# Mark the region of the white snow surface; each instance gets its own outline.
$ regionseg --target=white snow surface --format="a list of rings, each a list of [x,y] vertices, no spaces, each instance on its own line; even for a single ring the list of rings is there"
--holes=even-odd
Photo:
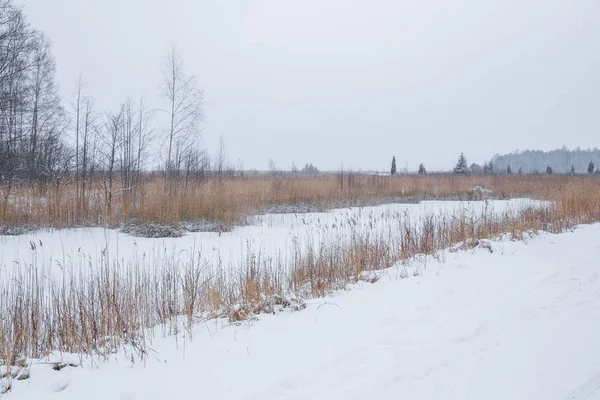
[[[218,269],[225,272],[238,270],[245,265],[244,260],[253,256],[281,265],[289,265],[294,258],[294,251],[310,245],[316,250],[322,245],[330,244],[343,245],[356,233],[367,233],[387,239],[394,237],[398,238],[401,227],[409,225],[418,225],[424,217],[431,216],[442,218],[463,217],[479,219],[484,215],[492,217],[507,213],[516,213],[528,207],[543,207],[547,202],[525,199],[505,200],[464,202],[458,201],[427,201],[416,204],[389,204],[371,207],[357,207],[333,210],[321,213],[291,214],[267,214],[253,217],[248,225],[237,227],[230,232],[217,233],[211,232],[189,233],[179,238],[140,238],[123,233],[116,229],[94,228],[56,229],[45,229],[18,236],[0,236],[0,279],[10,279],[18,267],[35,264],[41,274],[60,278],[69,267],[83,273],[108,259],[113,264],[117,262],[125,266],[134,263],[149,266],[161,264],[165,259],[185,262],[191,252],[200,253],[208,268]]]
[[[14,382],[14,391],[5,397],[10,400],[49,399],[72,400],[141,399],[451,399],[558,399],[600,399],[600,224],[577,227],[573,232],[556,235],[544,233],[533,235],[524,242],[505,239],[491,243],[493,253],[483,248],[456,252],[442,252],[438,261],[430,257],[408,266],[409,278],[400,279],[402,265],[381,272],[381,279],[374,284],[362,283],[328,298],[312,300],[304,311],[261,316],[254,322],[228,326],[224,321],[209,321],[195,327],[192,340],[172,337],[155,339],[151,346],[154,351],[146,362],[132,362],[129,356],[117,353],[108,361],[84,361],[82,367],[67,367],[57,372],[41,362],[31,365],[31,379]],[[420,276],[411,274],[418,267],[426,267]]]

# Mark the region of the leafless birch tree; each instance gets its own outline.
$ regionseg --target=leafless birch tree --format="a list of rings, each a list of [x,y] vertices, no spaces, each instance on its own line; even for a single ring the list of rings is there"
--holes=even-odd
[[[169,191],[172,190],[173,180],[177,178],[182,168],[182,163],[191,143],[199,140],[200,133],[198,126],[203,117],[203,91],[199,88],[196,76],[188,75],[184,69],[182,57],[177,48],[172,47],[166,57],[163,70],[164,80],[161,89],[167,104],[166,112],[169,118],[169,122],[164,143],[165,171]]]

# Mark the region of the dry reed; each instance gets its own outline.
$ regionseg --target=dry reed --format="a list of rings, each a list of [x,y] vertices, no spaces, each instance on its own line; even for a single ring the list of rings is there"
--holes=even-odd
[[[242,223],[247,216],[267,211],[284,211],[321,210],[342,206],[356,206],[380,204],[386,202],[412,202],[427,199],[477,199],[482,195],[472,189],[478,186],[492,191],[492,197],[501,199],[521,197],[554,200],[575,188],[598,186],[600,179],[595,176],[577,176],[573,177],[553,175],[526,176],[457,176],[448,174],[384,176],[377,176],[352,173],[339,173],[311,177],[299,175],[209,176],[191,183],[180,182],[170,191],[165,191],[165,183],[161,175],[148,174],[139,186],[125,190],[116,190],[112,198],[109,213],[103,186],[99,181],[91,185],[85,198],[78,198],[75,183],[68,182],[58,186],[34,186],[24,183],[13,187],[5,203],[0,205],[0,227],[27,226],[39,227],[48,226],[59,227],[113,225],[131,220],[176,225],[184,221],[202,220],[217,221],[229,226]]]

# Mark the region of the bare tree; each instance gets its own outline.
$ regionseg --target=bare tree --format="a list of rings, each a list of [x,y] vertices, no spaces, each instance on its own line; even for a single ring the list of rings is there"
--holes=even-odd
[[[72,121],[73,125],[75,145],[74,152],[75,154],[74,159],[77,203],[77,207],[79,207],[80,201],[80,181],[79,183],[80,175],[80,130],[81,116],[84,105],[84,83],[80,75],[76,84],[71,105],[73,117]]]
[[[210,160],[206,151],[199,145],[190,145],[187,150],[184,161],[185,165],[185,176],[183,189],[181,192],[182,205],[191,183],[200,184],[205,183],[206,173],[210,167]]]
[[[227,158],[226,153],[226,149],[224,141],[222,134],[219,139],[219,145],[217,151],[215,162],[215,170],[218,174],[219,180],[222,180],[226,167]]]
[[[78,215],[85,213],[88,206],[88,198],[92,183],[95,160],[96,137],[98,130],[97,124],[99,116],[95,109],[93,97],[88,94],[86,89],[86,85],[80,75],[75,86],[70,104],[71,112],[72,132],[74,143],[74,157],[73,157],[75,173],[76,191]]]
[[[121,183],[122,189],[130,190],[134,184],[133,180],[137,165],[137,138],[139,130],[137,126],[137,115],[132,101],[129,98],[123,105],[123,128],[121,132],[121,141],[119,163],[119,167],[121,175]]]
[[[117,168],[118,155],[121,148],[124,124],[125,105],[122,105],[119,111],[115,113],[108,113],[106,116],[106,121],[101,137],[102,141],[101,152],[101,159],[103,177],[102,181],[102,185],[104,189],[106,212],[107,218],[110,220],[112,216],[112,200],[115,193],[114,186],[115,169]]]
[[[137,127],[138,131],[137,144],[137,153],[136,176],[135,182],[137,186],[141,184],[141,170],[147,166],[147,162],[149,158],[151,145],[155,137],[154,132],[149,126],[149,124],[153,117],[153,113],[146,104],[142,96],[140,98],[138,108],[138,116]]]
[[[28,107],[30,96],[31,87],[28,73],[31,68],[34,45],[34,34],[20,8],[13,6],[9,0],[2,0],[0,4],[0,189],[2,190],[3,208],[6,213],[7,204],[13,186],[19,178],[26,177],[23,172],[27,170],[27,133]]]
[[[70,149],[64,143],[64,111],[61,106],[55,82],[55,62],[51,53],[48,38],[31,28],[21,8],[16,6],[9,0],[0,0],[0,188],[5,212],[13,185],[21,181],[28,181],[33,185],[37,182],[39,192],[47,190],[48,183],[54,180],[58,170],[64,170],[64,160],[70,160]]]
[[[42,34],[36,33],[34,38],[33,59],[30,77],[31,89],[30,126],[28,166],[29,180],[38,180],[43,178],[41,164],[46,156],[43,152],[42,142],[48,140],[55,140],[55,136],[62,132],[62,123],[64,116],[54,79],[55,73],[55,64],[47,38]]]
[[[98,130],[97,123],[98,115],[94,109],[94,104],[93,100],[90,96],[86,96],[84,107],[83,124],[83,129],[81,133],[81,181],[81,203],[83,211],[87,210],[88,204],[88,193],[91,189],[93,178],[94,165],[96,161],[95,158],[96,137]]]
[[[197,142],[199,135],[198,125],[202,120],[203,92],[198,86],[198,82],[194,76],[188,76],[183,67],[183,62],[180,52],[173,46],[167,54],[163,69],[164,79],[162,87],[162,92],[168,104],[168,109],[164,110],[169,114],[169,124],[165,140],[166,148],[165,172],[169,183],[169,190],[171,190],[172,179],[179,174],[184,153],[186,153],[191,142]]]
[[[123,128],[121,132],[119,164],[119,168],[121,175],[121,190],[123,191],[124,203],[127,207],[129,199],[129,193],[136,194],[136,189],[141,181],[141,171],[145,164],[147,157],[149,148],[153,137],[152,132],[147,126],[152,114],[144,103],[142,98],[137,106],[129,99],[123,104]]]

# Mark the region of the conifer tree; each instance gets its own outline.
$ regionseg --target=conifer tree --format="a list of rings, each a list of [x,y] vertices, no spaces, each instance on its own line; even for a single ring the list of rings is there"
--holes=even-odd
[[[506,173],[509,175],[513,174],[512,173],[512,169],[510,165],[508,165]]]
[[[486,175],[493,175],[493,165],[490,161],[489,163],[484,163],[483,169],[483,173]]]
[[[461,153],[458,160],[456,165],[453,170],[453,173],[459,175],[468,175],[469,173],[468,165],[467,160],[463,153]]]
[[[591,160],[588,166],[588,169],[587,170],[589,174],[595,173],[594,172],[595,166],[593,162]]]
[[[426,174],[426,170],[423,163],[422,162],[419,166],[418,173],[420,175],[424,175]]]
[[[393,157],[391,167],[391,175],[395,175],[397,170],[396,165],[396,160],[394,155]]]
[[[482,173],[482,168],[480,165],[476,163],[472,163],[469,168],[471,174],[474,175],[478,175]]]

